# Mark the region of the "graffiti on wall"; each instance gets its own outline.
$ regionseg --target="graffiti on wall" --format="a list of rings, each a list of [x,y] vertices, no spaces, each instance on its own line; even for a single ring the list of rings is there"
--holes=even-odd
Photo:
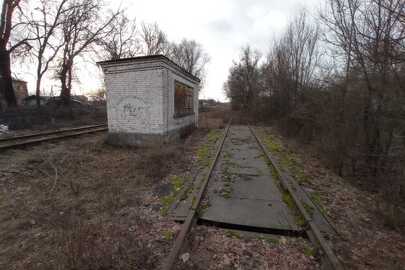
[[[130,96],[125,96],[118,100],[115,107],[117,114],[119,122],[126,123],[130,122],[138,125],[142,127],[147,125],[149,121],[150,115],[150,105],[142,99],[138,97]]]
[[[126,117],[138,117],[142,115],[142,112],[147,108],[145,107],[140,107],[133,104],[126,102],[128,103],[124,103],[123,108],[123,116]]]

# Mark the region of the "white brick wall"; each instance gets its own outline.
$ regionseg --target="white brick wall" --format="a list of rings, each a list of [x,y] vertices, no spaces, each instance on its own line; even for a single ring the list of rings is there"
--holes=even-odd
[[[107,91],[107,107],[109,131],[117,133],[131,133],[154,134],[164,134],[163,104],[163,69],[151,70],[134,70],[123,73],[116,73],[106,74],[105,80]]]
[[[169,132],[198,122],[198,95],[199,87],[197,82],[169,62],[164,59],[159,59],[151,61],[144,61],[112,62],[105,64],[101,64],[105,74],[105,81],[107,92],[107,106],[109,131],[114,133],[158,134],[163,135]],[[195,114],[190,116],[179,118],[174,118],[174,84],[175,80],[179,81],[194,88]]]

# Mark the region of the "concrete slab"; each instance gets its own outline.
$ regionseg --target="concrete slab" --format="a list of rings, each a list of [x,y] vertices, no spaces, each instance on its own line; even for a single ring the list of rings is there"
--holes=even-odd
[[[207,192],[205,200],[208,200],[208,207],[204,207],[200,218],[207,221],[259,228],[292,231],[299,231],[300,229],[296,224],[294,215],[283,201],[281,192],[276,181],[272,176],[272,169],[268,164],[266,159],[255,139],[247,126],[232,126],[225,141],[224,146],[207,188]],[[178,204],[173,214],[176,219],[180,219],[185,217],[191,205],[191,200],[189,199]]]
[[[248,199],[257,200],[269,200],[282,202],[282,197],[280,192],[270,192],[273,190],[277,190],[278,188],[273,181],[269,180],[269,175],[242,175],[232,175],[232,182],[230,187],[231,191],[230,194],[230,198]],[[209,184],[208,191],[209,194],[218,194],[224,187],[225,182],[218,179]]]
[[[206,208],[203,212],[201,219],[214,222],[223,223],[259,228],[269,228],[277,230],[283,230],[294,231],[298,230],[293,217],[286,212],[283,202],[277,201],[234,198],[225,198],[218,196],[209,197],[209,200],[211,207]]]

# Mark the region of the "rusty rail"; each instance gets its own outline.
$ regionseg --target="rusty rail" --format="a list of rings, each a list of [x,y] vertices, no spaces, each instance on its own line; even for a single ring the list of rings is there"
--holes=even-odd
[[[55,140],[79,136],[81,135],[99,132],[105,131],[109,128],[104,124],[98,125],[91,125],[59,130],[53,131],[49,131],[41,132],[6,138],[0,138],[0,150],[10,149],[22,146],[32,145],[37,144],[42,142]]]
[[[195,198],[197,199],[193,203],[185,221],[182,226],[181,230],[179,234],[176,238],[173,248],[170,253],[167,259],[163,265],[163,270],[172,270],[177,260],[183,246],[185,240],[188,233],[196,222],[198,217],[198,209],[200,205],[204,195],[210,178],[215,167],[223,147],[226,138],[230,129],[231,121],[230,121],[227,126],[225,130],[219,146],[217,150],[216,154],[209,168],[209,172],[204,179],[203,183]]]

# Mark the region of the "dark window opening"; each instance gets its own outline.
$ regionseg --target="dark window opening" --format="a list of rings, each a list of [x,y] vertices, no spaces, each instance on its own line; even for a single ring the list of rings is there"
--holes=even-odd
[[[189,115],[194,113],[193,104],[193,88],[190,87],[182,83],[176,81],[175,84],[175,96],[174,101],[175,109],[175,117],[180,117]]]

